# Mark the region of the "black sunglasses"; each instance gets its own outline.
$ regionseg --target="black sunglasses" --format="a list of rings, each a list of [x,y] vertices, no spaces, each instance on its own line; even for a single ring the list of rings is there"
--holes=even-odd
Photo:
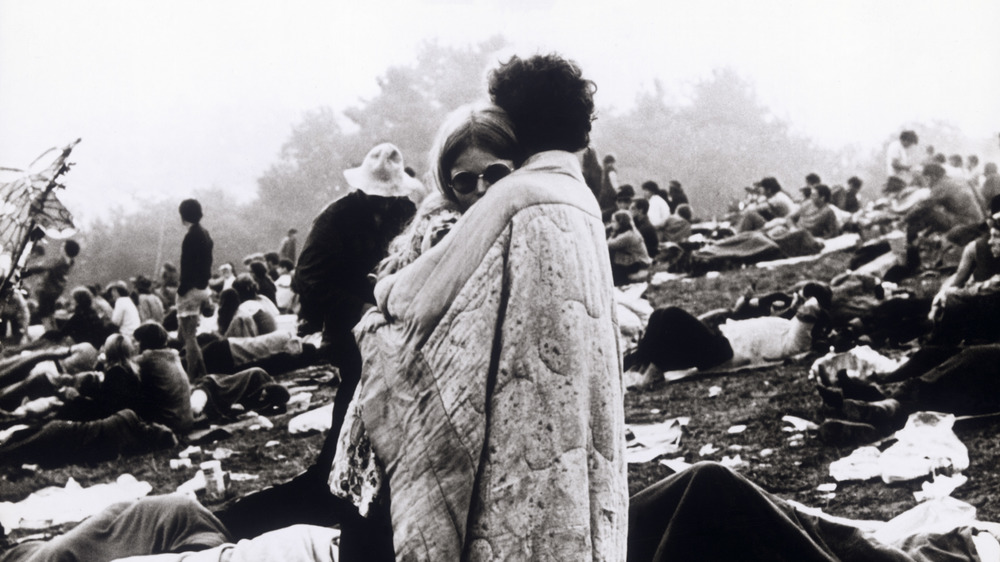
[[[495,163],[488,166],[481,174],[477,174],[467,171],[460,172],[451,177],[450,186],[456,193],[464,195],[471,193],[477,189],[478,184],[480,177],[487,185],[491,185],[504,178],[512,172],[512,168],[505,164],[501,163]]]

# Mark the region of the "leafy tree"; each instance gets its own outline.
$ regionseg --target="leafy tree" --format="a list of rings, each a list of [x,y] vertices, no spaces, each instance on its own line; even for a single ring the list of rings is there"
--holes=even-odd
[[[181,243],[186,232],[178,213],[179,199],[145,203],[141,210],[127,213],[119,207],[111,210],[110,218],[94,222],[78,236],[82,249],[71,275],[73,283],[99,283],[103,285],[118,279],[126,280],[141,274],[153,279],[158,279],[160,267],[165,260],[179,266]],[[272,250],[278,241],[264,238],[254,224],[243,217],[239,206],[228,192],[220,188],[197,191],[193,196],[201,202],[205,215],[202,223],[209,231],[214,241],[213,258],[215,266],[229,260],[240,265],[244,257],[252,252]]]
[[[343,117],[352,123],[348,128],[331,108],[323,107],[305,114],[281,149],[278,159],[258,181],[258,198],[242,215],[276,241],[290,226],[305,231],[313,218],[325,205],[349,192],[341,171],[358,165],[371,147],[381,142],[391,141],[400,148],[407,164],[420,174],[426,171],[427,155],[438,127],[447,113],[461,105],[484,97],[484,72],[492,63],[491,57],[507,43],[501,37],[495,37],[470,48],[445,47],[435,42],[426,42],[418,52],[415,64],[390,67],[378,80],[379,94],[343,111]]]
[[[743,197],[742,188],[767,175],[775,175],[790,192],[800,185],[805,175],[814,171],[826,178],[846,177],[835,153],[817,147],[810,141],[792,133],[788,124],[777,118],[758,100],[752,84],[731,69],[716,70],[711,77],[694,85],[691,104],[669,104],[661,84],[655,83],[653,92],[640,93],[634,108],[626,113],[599,120],[595,127],[595,145],[607,152],[616,152],[620,180],[637,186],[650,178],[664,187],[669,180],[675,179],[683,185],[697,214],[702,218],[724,214],[728,203]]]

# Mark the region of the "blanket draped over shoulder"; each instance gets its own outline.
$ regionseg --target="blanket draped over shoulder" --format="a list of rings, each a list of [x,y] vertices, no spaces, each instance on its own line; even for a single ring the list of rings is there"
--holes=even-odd
[[[523,168],[492,187],[486,196],[466,213],[446,238],[406,268],[380,282],[375,294],[390,323],[357,331],[365,364],[360,396],[363,423],[389,478],[394,544],[399,560],[489,560],[493,559],[624,560],[627,525],[627,495],[620,354],[609,261],[599,209],[583,181],[574,155],[547,151],[531,158]]]

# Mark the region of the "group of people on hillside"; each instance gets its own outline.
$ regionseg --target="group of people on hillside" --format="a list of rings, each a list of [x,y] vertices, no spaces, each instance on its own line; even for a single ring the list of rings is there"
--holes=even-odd
[[[1000,331],[1000,196],[994,192],[996,165],[988,162],[983,177],[976,173],[978,158],[970,157],[966,168],[958,154],[947,160],[928,146],[927,158],[916,165],[907,150],[919,143],[913,131],[904,131],[887,152],[887,171],[891,174],[886,189],[896,202],[895,212],[905,232],[906,256],[885,274],[895,280],[919,275],[946,274],[932,298],[923,299],[922,311],[925,315],[919,348],[897,371],[852,379],[843,373],[823,381],[818,389],[825,403],[837,411],[837,415],[823,424],[831,441],[869,442],[901,427],[909,414],[921,409],[968,415],[996,412],[1000,407],[996,393],[998,340]],[[936,239],[940,248],[956,250],[957,261],[923,251],[928,239]]]
[[[600,185],[592,186],[600,201],[609,205],[601,210],[605,221],[614,282],[618,286],[645,280],[648,276],[649,269],[659,254],[661,242],[681,242],[691,234],[691,224],[694,220],[692,208],[680,183],[676,180],[670,181],[668,190],[664,191],[654,180],[645,181],[641,186],[641,194],[637,194],[632,185],[618,182],[616,158],[610,154],[605,157]],[[601,169],[595,158],[593,166]]]
[[[621,347],[617,332],[612,262],[598,191],[589,190],[580,155],[586,155],[593,116],[595,87],[573,62],[556,55],[537,55],[505,61],[489,75],[489,102],[460,108],[442,124],[431,151],[428,196],[413,197],[418,185],[405,173],[402,152],[388,142],[372,148],[360,166],[343,173],[354,190],[319,213],[298,257],[293,282],[300,298],[300,330],[321,333],[320,356],[339,367],[340,379],[330,432],[314,465],[292,481],[238,499],[213,514],[187,498],[154,498],[114,506],[52,542],[21,544],[3,555],[4,562],[82,556],[95,560],[152,555],[158,560],[204,559],[308,560],[397,560],[547,559],[560,560],[723,560],[750,553],[759,558],[798,560],[858,554],[869,560],[907,560],[903,548],[876,543],[857,529],[797,513],[793,507],[718,465],[702,464],[629,497],[626,476]],[[183,246],[177,308],[188,378],[200,382],[210,354],[198,345],[195,322],[209,298],[212,240],[200,223],[201,207],[185,200],[179,211],[189,230]],[[163,335],[146,323],[136,330],[136,338],[158,347]],[[949,547],[956,552],[973,552],[975,547],[960,535]],[[748,532],[747,521],[768,521],[767,532]],[[337,554],[333,553],[333,524],[340,526]]]
[[[81,286],[72,291],[72,312],[35,340],[7,350],[0,367],[0,415],[4,424],[27,423],[27,427],[11,433],[0,445],[0,462],[38,462],[47,465],[106,460],[117,456],[173,446],[201,419],[226,418],[237,403],[243,408],[279,414],[290,394],[259,366],[262,362],[289,370],[308,349],[293,332],[276,332],[278,310],[273,302],[257,295],[257,285],[249,273],[239,275],[233,287],[214,296],[210,288],[213,241],[201,223],[202,211],[199,201],[190,198],[179,205],[180,220],[189,228],[181,247],[180,271],[165,266],[164,285],[154,294],[151,280],[137,276],[132,292],[124,281],[115,281],[103,292]],[[210,316],[218,307],[219,321],[241,329],[198,332],[203,317]],[[172,318],[179,338],[171,339],[164,324]],[[227,290],[236,297],[235,305],[227,305]],[[173,305],[165,313],[166,295],[173,296]],[[284,355],[284,362],[272,361],[275,355]]]

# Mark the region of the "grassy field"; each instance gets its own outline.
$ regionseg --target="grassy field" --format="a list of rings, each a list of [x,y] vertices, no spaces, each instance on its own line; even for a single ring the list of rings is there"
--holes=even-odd
[[[919,489],[919,482],[887,485],[878,480],[840,484],[831,496],[816,487],[833,481],[829,474],[829,463],[851,452],[821,444],[814,436],[783,431],[782,416],[792,415],[819,423],[827,416],[812,383],[806,376],[815,354],[783,365],[728,376],[681,381],[650,392],[628,392],[625,398],[626,423],[652,423],[678,416],[690,416],[678,455],[688,462],[719,459],[739,454],[744,463],[738,470],[769,491],[844,517],[886,520],[917,504],[912,492]],[[233,453],[221,462],[225,471],[257,478],[231,482],[225,499],[203,501],[211,508],[228,499],[289,478],[307,467],[322,446],[322,434],[298,436],[288,434],[287,427],[291,414],[272,417],[274,428],[259,431],[241,430],[228,439],[203,447],[207,457],[220,447]],[[784,288],[804,279],[827,280],[846,269],[847,255],[834,254],[816,261],[769,271],[751,268],[726,273],[718,277],[673,281],[651,288],[646,296],[655,307],[680,306],[696,314],[719,307],[727,307],[750,286],[760,293]],[[0,468],[0,501],[17,501],[45,486],[63,486],[70,477],[85,486],[112,481],[124,472],[152,485],[154,494],[167,493],[192,476],[194,469],[170,470],[170,462],[182,448],[89,466],[74,466],[50,470],[15,467]],[[994,492],[1000,487],[1000,478],[994,470],[1000,460],[994,444],[999,422],[991,421],[956,426],[956,433],[970,450],[971,466],[965,473],[970,481],[952,495],[977,506],[981,520],[1000,521],[1000,500]],[[654,461],[629,466],[630,489],[633,493],[671,473],[668,468]],[[335,388],[322,386],[313,396],[313,407],[332,401]],[[701,457],[698,450],[711,443],[718,451]],[[741,433],[730,434],[728,429],[737,424],[748,428]],[[721,386],[721,392],[712,398],[708,389]],[[15,538],[27,532],[14,532]]]

